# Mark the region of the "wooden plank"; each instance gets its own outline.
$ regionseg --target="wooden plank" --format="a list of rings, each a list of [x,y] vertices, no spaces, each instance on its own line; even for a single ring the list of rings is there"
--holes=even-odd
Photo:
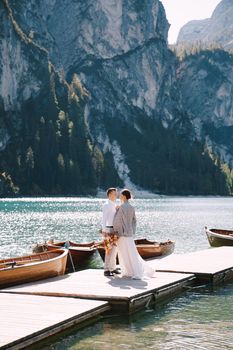
[[[65,296],[82,297],[90,299],[103,299],[108,300],[116,298],[117,299],[126,299],[137,296],[149,291],[165,287],[171,284],[176,283],[192,275],[188,276],[185,274],[177,274],[160,272],[156,273],[154,278],[149,278],[141,280],[136,280],[114,277],[107,278],[103,274],[103,270],[89,269],[45,280],[7,288],[0,291],[1,292],[21,293],[42,295],[61,296]]]
[[[71,298],[62,298],[28,295],[1,293],[0,302],[0,349],[20,349],[33,343],[74,325],[92,319],[96,316],[108,310],[110,306],[106,302],[90,300],[83,300]]]
[[[123,310],[129,312],[135,311],[136,308],[143,306],[143,298],[155,299],[155,295],[162,295],[162,290],[167,292],[163,294],[167,294],[169,289],[178,290],[180,291],[180,286],[194,280],[193,279],[193,274],[188,274],[156,273],[154,278],[149,278],[141,280],[134,280],[115,277],[108,278],[103,275],[103,270],[90,269],[74,273],[28,284],[12,287],[2,290],[3,292],[33,294],[38,295],[74,297],[99,300],[104,300],[109,302],[113,305],[121,305]]]
[[[222,280],[228,281],[233,280],[233,247],[220,247],[218,248],[211,248],[204,250],[190,253],[182,254],[174,254],[159,260],[157,259],[153,259],[149,262],[151,266],[154,266],[157,271],[162,271],[183,273],[194,274],[199,278],[207,281],[211,281],[217,283],[224,281]]]

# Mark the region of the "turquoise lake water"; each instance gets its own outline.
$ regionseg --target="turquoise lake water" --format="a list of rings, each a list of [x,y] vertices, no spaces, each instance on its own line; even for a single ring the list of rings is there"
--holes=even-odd
[[[116,349],[186,349],[233,349],[233,283],[213,289],[202,288],[190,290],[159,308],[151,307],[130,317],[104,317],[94,324],[81,329],[74,329],[70,332],[44,342],[39,348],[43,350],[48,349],[62,350],[67,349],[93,349],[97,350]],[[35,199],[0,199],[0,215],[1,235],[0,258],[8,257],[30,253],[32,245],[38,242],[43,242],[49,238],[60,239],[70,239],[76,241],[84,241],[99,240],[98,228],[101,217],[101,210],[105,199],[79,198],[39,198]],[[160,241],[171,239],[176,241],[175,253],[183,253],[209,248],[204,231],[204,226],[233,229],[233,198],[187,197],[162,197],[154,199],[134,199],[132,203],[135,207],[138,222],[137,237],[145,237]],[[96,268],[103,267],[100,259],[97,254],[93,263]]]

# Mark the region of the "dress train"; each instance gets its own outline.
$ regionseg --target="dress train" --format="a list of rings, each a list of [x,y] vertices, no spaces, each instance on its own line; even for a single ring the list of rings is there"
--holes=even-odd
[[[124,236],[120,236],[117,242],[117,247],[118,253],[119,263],[121,267],[121,272],[123,277],[130,277],[134,279],[141,279],[144,277],[151,277],[155,274],[155,270],[148,264],[142,259],[137,250],[134,240],[132,236],[128,237]]]

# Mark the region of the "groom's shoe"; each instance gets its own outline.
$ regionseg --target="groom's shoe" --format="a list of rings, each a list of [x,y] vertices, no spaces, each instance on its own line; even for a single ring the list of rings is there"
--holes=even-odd
[[[121,274],[121,272],[119,268],[116,269],[112,271],[110,271],[114,274]]]
[[[105,271],[104,272],[104,276],[110,277],[108,276],[113,276],[113,272],[107,270]]]

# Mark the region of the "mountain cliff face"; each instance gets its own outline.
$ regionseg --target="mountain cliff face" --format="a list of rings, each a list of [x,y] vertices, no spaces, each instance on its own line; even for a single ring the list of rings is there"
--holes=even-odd
[[[96,187],[95,171],[92,161],[92,151],[84,119],[84,109],[86,93],[77,79],[68,84],[56,71],[48,58],[48,53],[45,48],[37,44],[23,32],[14,17],[11,9],[7,3],[0,5],[0,134],[0,165],[1,169],[0,188],[2,195],[17,193],[22,194],[46,194],[89,193],[95,191]]]
[[[177,77],[180,84],[180,88],[183,99],[183,104],[186,110],[191,117],[193,128],[198,139],[205,143],[213,153],[218,155],[223,161],[233,167],[233,73],[233,56],[227,52],[222,50],[213,50],[215,51],[205,50],[187,57],[181,62],[177,72]]]
[[[170,93],[171,81],[174,76],[174,58],[167,46],[168,23],[166,19],[164,10],[160,2],[156,0],[143,1],[135,0],[114,0],[108,1],[104,0],[68,1],[35,0],[18,2],[10,0],[9,2],[14,9],[16,18],[24,32],[32,35],[34,40],[47,49],[51,60],[57,69],[61,68],[67,77],[71,79],[74,72],[78,73],[91,95],[89,106],[95,105],[96,110],[96,102],[90,102],[96,99],[101,101],[97,109],[102,113],[101,103],[107,102],[105,93],[102,89],[107,89],[109,95],[117,93],[113,87],[117,86],[117,92],[119,100],[124,101],[122,109],[127,108],[128,105],[138,108],[153,117],[156,113],[157,106],[163,104],[163,120],[166,125],[172,118],[171,109],[168,105],[166,96]],[[126,118],[126,111],[121,110],[121,114]],[[112,100],[111,96],[107,99]]]
[[[1,71],[0,92],[0,108],[1,164],[2,180],[15,191],[19,188],[19,193],[92,193],[98,186],[103,187],[114,185],[138,186],[152,190],[167,193],[228,193],[225,175],[204,146],[203,139],[196,136],[190,111],[185,102],[182,81],[177,81],[178,61],[167,45],[168,24],[162,4],[157,0],[59,0],[5,0],[0,8],[1,21],[0,44],[1,48],[0,67]]]
[[[200,41],[206,43],[216,43],[223,47],[228,49],[233,47],[233,20],[232,22],[233,14],[233,0],[222,0],[216,8],[212,15],[210,19],[190,21],[182,27],[179,33],[177,41],[178,44],[184,43],[187,44],[191,44]]]
[[[182,28],[179,34],[178,41],[179,46],[185,51],[185,44],[191,44],[193,45],[189,52],[180,63],[177,72],[177,80],[179,83],[184,108],[190,116],[195,134],[197,138],[207,146],[213,154],[217,155],[221,160],[232,168],[233,164],[233,88],[232,80],[233,76],[233,56],[229,52],[219,49],[200,49],[202,41],[204,48],[207,43],[216,43],[226,48],[233,48],[233,26],[232,22],[233,10],[233,0],[222,0],[214,11],[210,19],[190,22]]]

